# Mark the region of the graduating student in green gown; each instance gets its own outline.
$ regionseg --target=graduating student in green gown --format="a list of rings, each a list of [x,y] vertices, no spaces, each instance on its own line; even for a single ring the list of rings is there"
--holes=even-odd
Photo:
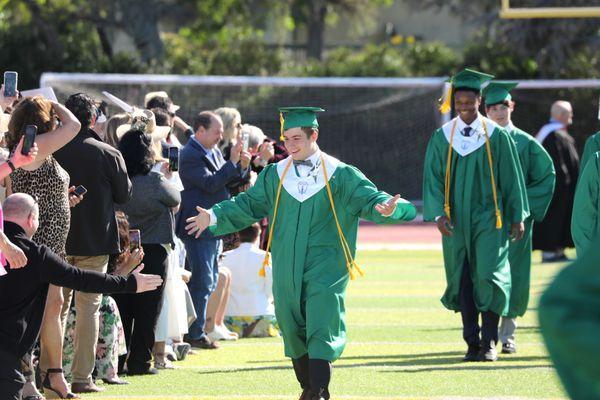
[[[514,142],[505,130],[478,112],[481,101],[481,85],[494,77],[467,69],[454,76],[451,81],[453,93],[448,94],[442,112],[449,111],[450,100],[454,98],[454,105],[458,116],[434,132],[429,142],[425,158],[424,175],[424,220],[435,221],[442,235],[443,253],[447,284],[446,290],[441,300],[446,308],[462,313],[463,337],[468,346],[464,361],[493,361],[497,359],[496,345],[498,338],[499,317],[508,313],[511,287],[510,268],[508,263],[509,243],[509,232],[512,239],[521,239],[524,231],[523,221],[528,217],[529,212],[518,154]],[[503,221],[510,225],[510,229],[503,229]],[[482,317],[481,328],[479,324],[479,313]]]
[[[600,131],[592,135],[586,140],[583,152],[581,157],[580,164],[580,177],[583,172],[588,161],[593,157],[596,152],[600,151]]]
[[[559,273],[540,299],[539,310],[540,328],[552,360],[570,398],[575,399],[600,399],[600,363],[597,358],[600,353],[600,275],[598,266],[600,265],[600,238],[596,237],[583,254],[578,254],[578,259]],[[594,160],[590,160],[586,167],[590,166]]]
[[[572,235],[578,256],[585,254],[593,240],[597,235],[599,231],[600,195],[600,152],[597,152],[589,157],[578,182],[575,194],[571,227]]]
[[[511,291],[508,314],[502,318],[499,331],[499,338],[502,343],[502,353],[508,354],[516,352],[516,347],[514,334],[517,326],[516,317],[524,315],[527,309],[529,299],[532,245],[532,230],[534,221],[539,221],[543,220],[553,195],[555,180],[555,173],[552,159],[543,147],[532,136],[513,125],[511,117],[515,104],[509,92],[518,84],[514,82],[501,82],[491,81],[483,91],[486,113],[490,119],[506,130],[515,143],[519,157],[525,184],[525,193],[529,203],[530,215],[524,222],[525,230],[523,239],[518,241],[511,241],[509,247],[509,260],[511,276]]]
[[[282,136],[290,156],[276,164],[270,164],[261,172],[254,186],[230,200],[216,204],[211,210],[198,209],[199,215],[189,219],[188,232],[197,235],[208,226],[214,234],[221,235],[237,231],[267,216],[270,221],[270,231],[267,249],[272,248],[273,268],[273,288],[276,317],[282,332],[286,357],[292,358],[296,375],[303,389],[301,399],[329,399],[328,386],[331,373],[331,363],[340,357],[346,344],[345,311],[344,301],[346,285],[360,270],[354,261],[356,239],[359,217],[379,223],[394,223],[414,219],[417,210],[411,203],[378,190],[359,170],[322,152],[316,144],[319,133],[316,112],[324,110],[307,107],[292,107],[282,109]]]

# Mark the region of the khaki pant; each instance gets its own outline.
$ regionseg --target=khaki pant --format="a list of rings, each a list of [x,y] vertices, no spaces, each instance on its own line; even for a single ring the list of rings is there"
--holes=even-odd
[[[86,293],[76,291],[75,296],[76,322],[75,326],[74,351],[72,369],[73,383],[90,383],[92,380],[92,374],[95,364],[96,352],[99,330],[99,310],[102,294]],[[108,263],[109,255],[103,255],[101,256],[67,256],[67,262],[81,269],[106,273]],[[72,290],[67,288],[63,288],[64,302],[62,313],[62,320],[63,326],[65,326],[69,308],[71,303]]]

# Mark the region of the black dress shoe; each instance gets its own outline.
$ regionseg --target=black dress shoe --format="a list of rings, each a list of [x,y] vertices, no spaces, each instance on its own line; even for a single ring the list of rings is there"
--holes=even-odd
[[[142,370],[128,368],[127,373],[128,376],[141,375],[155,375],[159,373],[157,369],[156,368],[152,368],[140,369]]]
[[[312,391],[311,393],[310,389],[303,389],[302,393],[299,399],[300,400],[312,400]]]
[[[472,362],[479,361],[479,354],[481,350],[481,346],[476,344],[472,344],[468,346],[468,350],[463,359],[463,361],[468,362]]]
[[[511,343],[503,343],[501,352],[504,354],[513,354],[517,352],[515,344]]]
[[[497,350],[493,347],[485,347],[480,350],[479,357],[479,361],[489,362],[496,361],[498,357],[497,356]]]
[[[190,339],[186,342],[189,343],[193,348],[210,349],[218,349],[220,346],[218,342],[216,341],[211,341],[208,337],[204,337],[200,339]]]

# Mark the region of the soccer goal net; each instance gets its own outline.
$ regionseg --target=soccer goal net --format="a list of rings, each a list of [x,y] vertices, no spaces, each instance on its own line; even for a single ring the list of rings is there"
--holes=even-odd
[[[238,108],[244,122],[259,126],[270,138],[277,139],[279,135],[278,107],[301,105],[320,106],[327,111],[319,115],[320,131],[319,144],[324,151],[362,170],[378,187],[391,193],[400,193],[405,198],[419,201],[422,197],[423,162],[427,144],[432,132],[448,118],[439,114],[437,101],[443,93],[445,78],[305,78],[205,76],[140,75],[58,73],[44,73],[41,79],[41,86],[52,86],[61,102],[72,93],[85,92],[98,99],[103,99],[102,91],[106,90],[133,105],[142,106],[144,95],[150,91],[165,90],[181,108],[177,114],[190,123],[197,112],[225,106]],[[600,80],[537,80],[522,82],[512,93],[517,106],[512,118],[516,125],[534,135],[541,126],[548,121],[550,107],[553,101],[560,99],[572,102],[575,114],[571,132],[576,139],[578,146],[582,147],[586,137],[598,130],[598,100]],[[111,106],[110,111],[114,113],[122,111]]]

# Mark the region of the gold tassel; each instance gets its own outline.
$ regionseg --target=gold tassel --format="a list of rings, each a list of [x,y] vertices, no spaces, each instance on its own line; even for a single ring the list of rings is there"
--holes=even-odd
[[[269,265],[270,265],[270,254],[268,251],[265,255],[262,265],[261,269],[259,271],[259,276],[264,277],[266,276],[266,266]]]
[[[501,229],[502,227],[502,222],[501,215],[499,211],[500,210],[496,210],[496,229]]]
[[[285,139],[283,132],[284,132],[284,119],[283,114],[284,113],[280,112],[280,141],[282,141],[282,143]]]
[[[441,103],[439,107],[440,112],[444,114],[448,113],[451,109],[451,102],[453,90],[452,85],[451,85],[449,89],[443,102],[442,104],[442,99],[441,97],[438,101]]]
[[[365,275],[365,274],[356,261],[353,261],[353,268],[356,269],[356,270],[361,277],[364,277]]]
[[[351,267],[352,266],[348,266],[348,270],[350,278],[350,280],[355,280],[356,278],[354,273]]]
[[[450,210],[450,206],[449,204],[445,204],[444,206],[444,210],[445,214],[449,221],[450,219],[451,221]]]

